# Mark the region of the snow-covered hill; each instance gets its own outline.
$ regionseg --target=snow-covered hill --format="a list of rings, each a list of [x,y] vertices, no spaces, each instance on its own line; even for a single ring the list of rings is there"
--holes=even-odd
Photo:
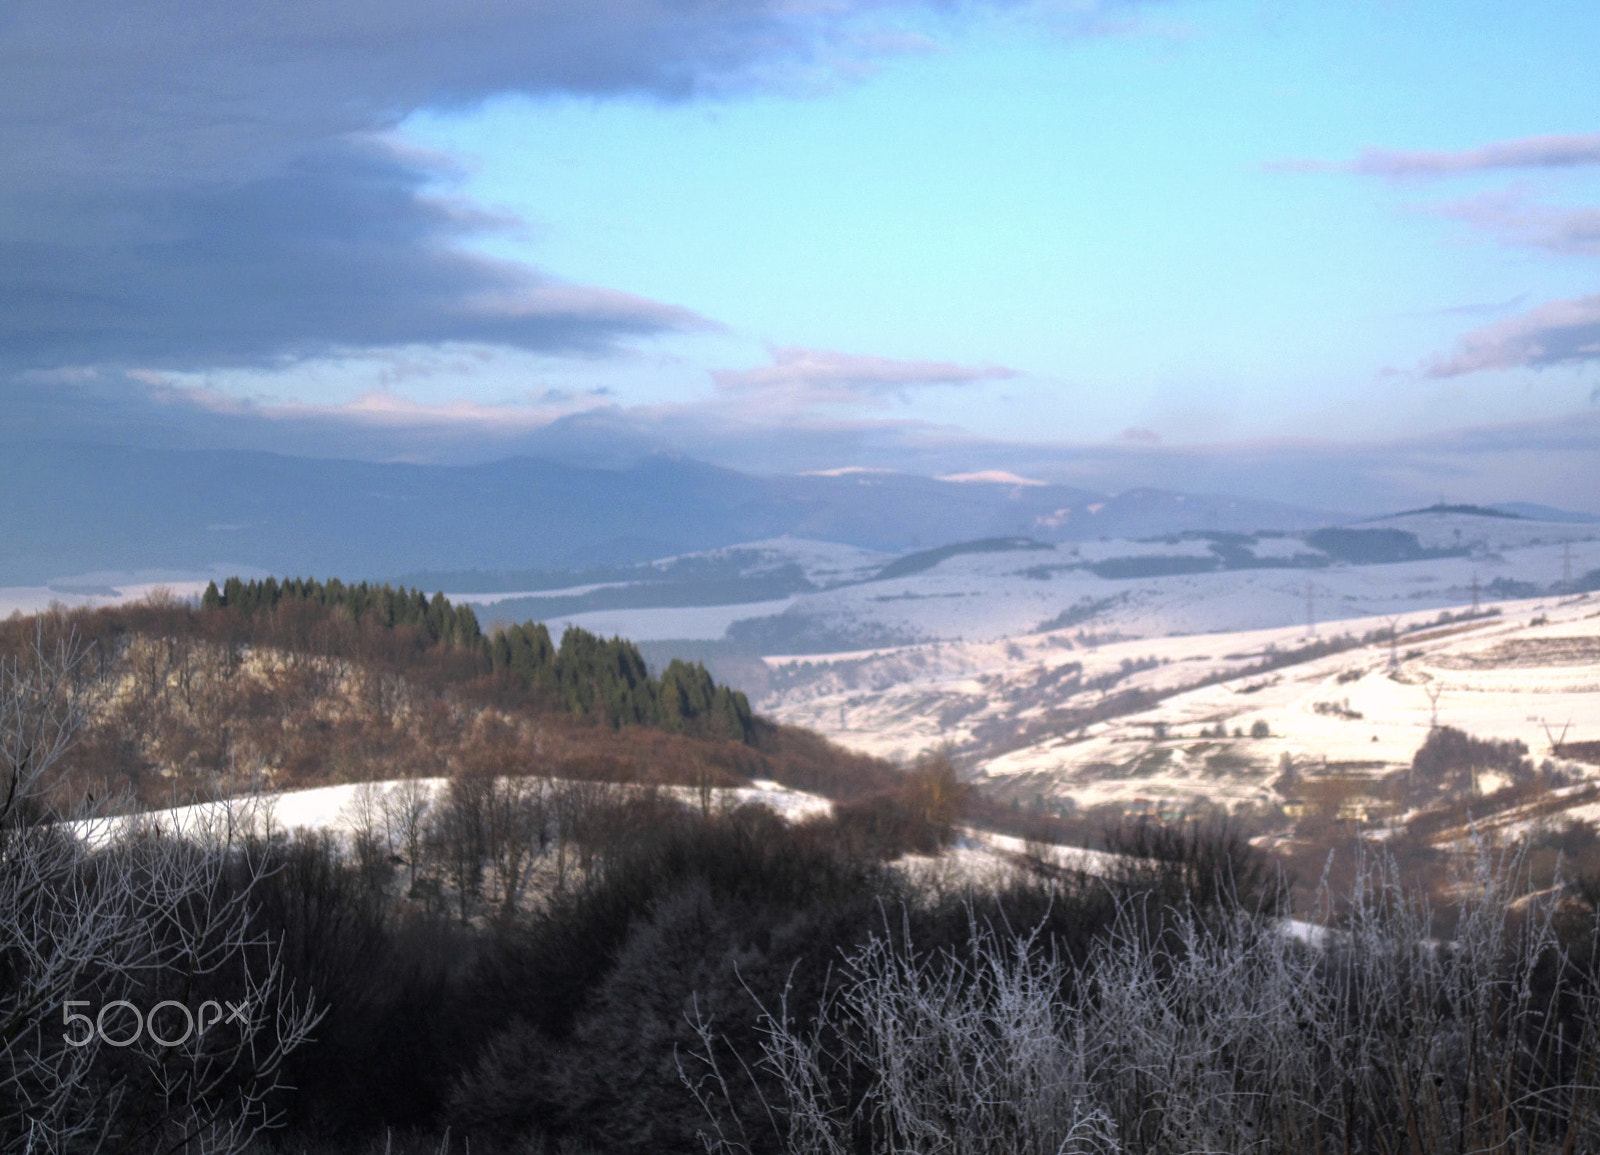
[[[1438,623],[1438,614],[1419,612],[1324,622],[1313,636],[1303,626],[1106,641],[1074,628],[982,641],[915,645],[868,654],[770,660],[776,688],[765,708],[783,721],[809,726],[854,749],[904,760],[939,749],[951,750],[998,795],[1059,809],[1114,804],[1133,809],[1182,810],[1203,803],[1274,805],[1284,800],[1273,784],[1287,764],[1353,768],[1376,777],[1407,766],[1434,723],[1488,737],[1520,740],[1542,758],[1565,727],[1569,742],[1600,740],[1600,596],[1506,602],[1498,613]],[[1568,769],[1579,776],[1596,772],[1574,762]]]

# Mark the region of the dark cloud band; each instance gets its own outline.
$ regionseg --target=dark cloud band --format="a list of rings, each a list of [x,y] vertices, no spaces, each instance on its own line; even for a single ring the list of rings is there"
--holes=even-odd
[[[280,174],[247,182],[160,192],[82,191],[54,204],[22,205],[23,214],[51,224],[40,237],[0,239],[0,345],[13,368],[115,362],[188,367],[257,361],[284,355],[313,355],[344,347],[469,340],[561,351],[594,352],[622,336],[702,325],[690,312],[621,294],[558,284],[522,266],[469,254],[456,246],[472,223],[418,195],[424,173],[370,151],[339,147],[297,161]]]
[[[778,0],[466,0],[286,0],[264,5],[177,0],[19,0],[0,9],[0,255],[0,369],[99,363],[173,366],[219,365],[353,348],[453,340],[501,343],[547,352],[600,352],[629,336],[703,324],[688,312],[614,292],[563,285],[529,269],[468,254],[459,243],[477,223],[422,197],[429,163],[358,143],[393,128],[413,109],[468,104],[499,92],[633,94],[667,100],[756,86],[786,75],[846,66],[889,42],[867,34],[920,0],[815,4]]]

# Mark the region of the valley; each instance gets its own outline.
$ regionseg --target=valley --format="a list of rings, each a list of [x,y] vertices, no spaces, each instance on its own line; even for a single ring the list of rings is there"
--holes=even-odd
[[[1600,722],[1600,524],[1549,510],[1443,506],[1341,525],[1246,532],[1180,529],[1146,537],[993,537],[904,552],[785,536],[648,562],[573,571],[430,573],[454,603],[471,605],[486,627],[540,619],[558,640],[568,627],[634,639],[653,670],[684,658],[748,694],[753,708],[781,724],[809,729],[850,751],[902,765],[943,753],[995,803],[1087,824],[1140,813],[1171,818],[1224,812],[1282,832],[1320,814],[1367,822],[1396,819],[1408,811],[1391,795],[1435,727],[1523,746],[1561,781],[1588,781]],[[157,584],[93,574],[0,593],[14,610],[35,611],[48,599],[84,606],[148,597]],[[179,574],[172,596],[195,597],[201,574]],[[1482,797],[1507,784],[1490,776],[1473,787]]]

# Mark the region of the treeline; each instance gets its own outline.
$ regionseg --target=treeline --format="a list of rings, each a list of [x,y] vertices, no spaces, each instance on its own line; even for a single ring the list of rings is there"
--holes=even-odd
[[[544,707],[604,720],[614,726],[641,726],[750,741],[753,719],[746,695],[714,681],[702,664],[673,660],[657,679],[651,676],[637,646],[621,638],[606,639],[569,625],[557,649],[545,624],[532,622],[506,627],[486,636],[470,604],[453,605],[441,591],[429,598],[422,590],[367,583],[347,584],[337,579],[244,580],[231,576],[220,589],[210,582],[201,599],[201,613],[231,613],[249,624],[272,617],[286,602],[312,610],[331,624],[342,622],[413,634],[424,648],[437,647],[473,657],[478,670],[514,683]]]
[[[747,742],[752,734],[752,714],[745,694],[715,682],[702,664],[673,659],[658,678],[651,678],[637,645],[620,638],[605,639],[570,625],[563,634],[560,649],[554,648],[546,625],[531,622],[497,631],[487,646],[493,672],[510,676],[522,687],[556,701],[570,713],[581,715],[600,713],[617,724],[652,726],[675,732],[708,731]]]
[[[368,616],[386,628],[406,626],[418,628],[431,643],[472,648],[481,647],[483,637],[477,617],[469,604],[453,606],[441,591],[430,599],[422,590],[365,583],[347,585],[336,577],[324,582],[313,579],[289,578],[280,583],[274,578],[245,581],[236,576],[226,579],[220,591],[213,580],[202,594],[201,608],[204,612],[230,608],[248,619],[260,611],[274,609],[285,599],[307,602],[329,611],[344,613],[356,621]]]

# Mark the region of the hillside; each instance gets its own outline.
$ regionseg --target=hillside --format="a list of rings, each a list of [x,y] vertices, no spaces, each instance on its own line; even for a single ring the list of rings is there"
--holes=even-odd
[[[126,789],[147,804],[259,788],[280,789],[399,777],[423,778],[508,768],[572,779],[721,787],[748,786],[752,778],[774,779],[843,796],[872,793],[897,781],[892,768],[829,746],[812,736],[753,718],[743,695],[715,682],[699,665],[675,662],[653,676],[632,644],[569,628],[556,645],[542,625],[531,623],[482,632],[470,607],[418,591],[334,582],[233,580],[193,604],[161,596],[103,609],[56,610],[36,619],[13,618],[0,627],[0,653],[25,654],[37,637],[67,644],[75,655],[69,690],[87,717],[82,735],[57,768],[66,793],[112,795]]]
[[[1321,623],[1313,636],[1304,627],[1141,638],[1100,637],[1072,627],[987,642],[926,644],[871,653],[768,660],[773,680],[767,708],[787,723],[806,726],[863,753],[904,760],[939,749],[953,756],[983,796],[1019,815],[1065,822],[1083,837],[1139,815],[1169,820],[1231,816],[1297,864],[1303,878],[1317,878],[1328,852],[1366,836],[1423,851],[1464,842],[1473,829],[1521,836],[1600,820],[1600,599],[1588,594],[1499,604],[1487,610],[1402,614]],[[1442,765],[1429,761],[1428,748],[1452,734],[1460,737]],[[1591,841],[1581,837],[1566,849],[1569,861]]]
[[[1482,600],[1577,592],[1600,579],[1600,527],[1586,522],[1464,514],[1447,509],[1292,531],[1184,531],[1151,536],[1058,540],[1048,535],[982,537],[896,554],[795,537],[771,538],[630,567],[557,574],[428,574],[428,581],[475,605],[486,620],[542,619],[652,643],[652,655],[691,654],[734,676],[729,660],[755,656],[820,655],[923,643],[990,641],[1075,626],[1092,633],[1131,636],[1270,628],[1323,620],[1421,612],[1470,604],[1475,586]],[[768,689],[758,673],[740,686],[757,697]],[[753,669],[745,662],[736,668],[748,679]]]

